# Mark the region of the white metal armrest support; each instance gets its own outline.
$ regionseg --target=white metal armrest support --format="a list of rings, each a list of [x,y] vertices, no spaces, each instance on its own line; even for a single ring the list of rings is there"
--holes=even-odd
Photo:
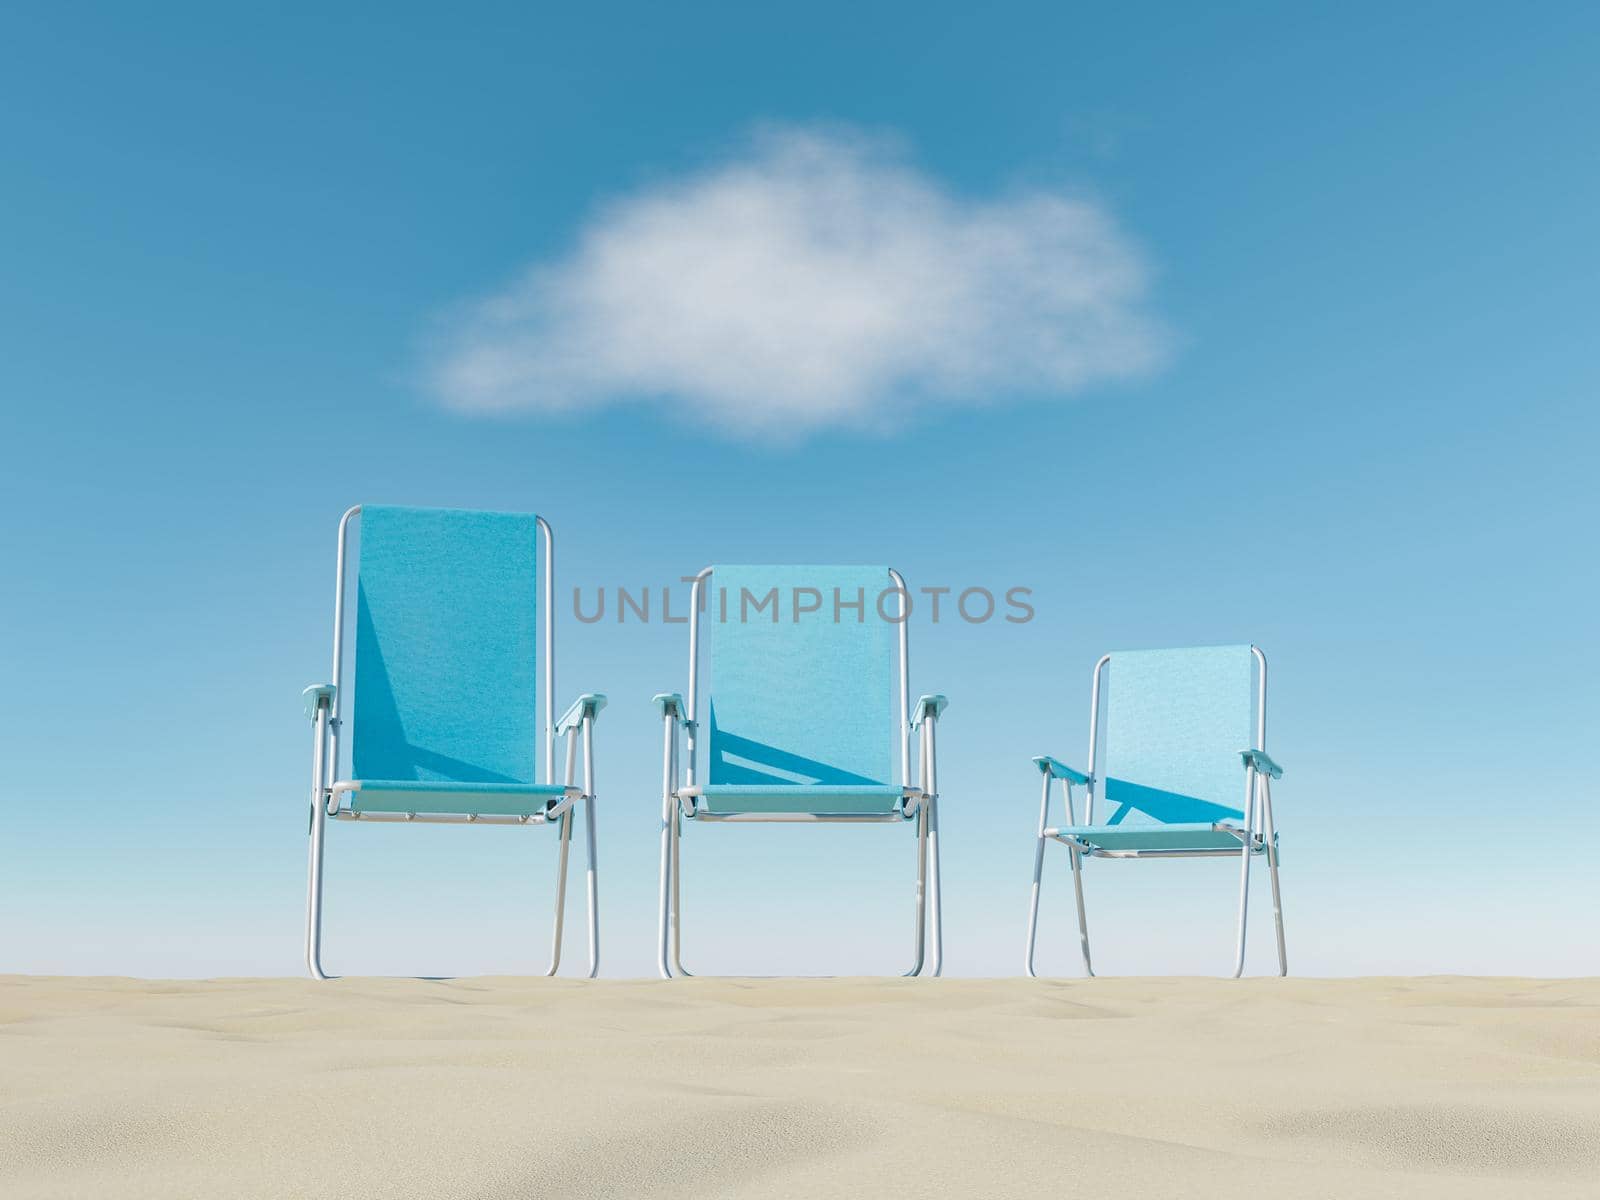
[[[565,738],[565,767],[564,782],[570,794],[547,816],[552,817],[559,811],[575,802],[570,790],[577,787],[576,777],[577,756],[580,740],[582,744],[584,778],[581,787],[582,799],[592,801],[595,797],[593,781],[592,729],[598,714],[608,704],[605,694],[592,693],[580,696],[558,719],[555,725],[556,736]]]
[[[1070,767],[1054,757],[1042,755],[1031,759],[1041,773],[1041,795],[1032,886],[1030,896],[1028,935],[1024,966],[1028,976],[1035,977],[1034,950],[1044,858],[1045,838],[1050,835],[1049,822],[1050,785],[1053,780],[1059,780],[1068,826],[1078,825],[1077,807],[1073,791],[1074,785],[1086,788],[1085,824],[1093,822],[1093,775]],[[1086,920],[1083,915],[1081,850],[1075,843],[1068,842],[1074,887],[1078,904],[1080,943],[1086,974],[1092,977],[1094,973],[1090,959]]]
[[[551,821],[576,804],[576,757],[581,742],[583,761],[583,780],[581,789],[586,827],[587,869],[586,876],[586,896],[588,907],[589,979],[597,975],[599,954],[596,832],[593,730],[598,714],[607,704],[606,695],[586,692],[573,702],[555,723],[554,734],[565,738],[565,796],[545,816]],[[563,844],[558,862],[557,895],[565,895],[567,861],[566,848],[571,836],[571,819],[564,819],[559,833]],[[556,911],[553,959],[547,975],[554,975],[559,965],[563,915],[562,907]]]
[[[688,718],[685,703],[681,693],[659,693],[651,698],[663,720],[664,736],[663,757],[664,765],[663,795],[678,798],[687,815],[692,815],[695,805],[694,799],[679,795],[686,785],[680,773],[681,759],[679,748],[679,731],[691,734],[696,730],[696,723]]]
[[[332,799],[324,777],[325,765],[328,756],[329,742],[335,723],[332,713],[338,690],[334,684],[324,683],[307,686],[302,693],[305,716],[313,723],[313,771],[311,819],[315,824],[317,803],[330,804]]]
[[[937,798],[936,747],[936,728],[939,717],[948,705],[948,699],[940,693],[920,696],[913,706],[908,722],[911,733],[918,734],[919,754],[917,784],[918,804],[924,799],[931,801]]]

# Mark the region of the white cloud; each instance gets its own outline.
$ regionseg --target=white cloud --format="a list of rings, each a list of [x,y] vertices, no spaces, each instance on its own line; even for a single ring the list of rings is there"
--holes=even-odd
[[[509,290],[470,306],[442,333],[428,370],[432,387],[448,405],[464,411],[581,411],[626,401],[661,403],[742,435],[796,436],[830,427],[880,427],[898,421],[916,401],[975,407],[1018,394],[1058,397],[1092,383],[1137,375],[1160,364],[1165,338],[1143,308],[1147,277],[1139,254],[1100,206],[1084,198],[1036,189],[983,200],[957,196],[878,141],[835,131],[783,129],[758,136],[743,155],[608,203],[593,214],[568,257],[534,265]]]

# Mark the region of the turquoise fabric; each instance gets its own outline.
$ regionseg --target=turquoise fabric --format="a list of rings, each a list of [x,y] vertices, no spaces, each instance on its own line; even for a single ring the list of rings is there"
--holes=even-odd
[[[361,516],[352,761],[354,779],[482,785],[534,784],[540,739],[537,717],[537,665],[539,538],[535,517],[528,515],[363,505]]]
[[[714,814],[741,813],[793,813],[869,815],[897,812],[904,793],[899,785],[707,785],[701,798],[701,804],[705,811]]]
[[[1216,831],[1207,823],[1178,823],[1163,825],[1106,825],[1063,827],[1059,832],[1105,850],[1152,850],[1241,849],[1241,840],[1228,833]]]
[[[355,812],[414,812],[447,814],[526,815],[541,813],[565,794],[562,785],[527,784],[457,783],[435,781],[401,780],[397,781],[363,781],[360,789],[349,794],[348,808]]]
[[[878,616],[878,596],[893,585],[885,566],[718,566],[711,575],[711,594],[703,620],[709,632],[710,691],[698,714],[709,728],[706,782],[710,785],[822,785],[853,787],[890,784],[896,773],[896,625]],[[886,612],[898,613],[898,596],[884,600]],[[835,589],[841,606],[836,620]]]
[[[1111,655],[1102,794],[1112,807],[1104,816],[1108,825],[1149,821],[1172,824],[1242,819],[1246,779],[1238,754],[1253,743],[1253,655],[1249,645],[1116,652]]]

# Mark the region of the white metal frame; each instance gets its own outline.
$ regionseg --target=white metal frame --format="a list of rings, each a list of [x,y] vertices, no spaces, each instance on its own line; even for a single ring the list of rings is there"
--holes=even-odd
[[[1076,779],[1060,777],[1066,827],[1049,826],[1049,808],[1052,771],[1042,771],[1042,785],[1024,964],[1027,976],[1036,977],[1034,960],[1045,844],[1052,840],[1068,847],[1078,921],[1079,940],[1086,975],[1093,976],[1082,879],[1084,858],[1141,859],[1237,856],[1240,863],[1238,920],[1233,977],[1242,976],[1245,961],[1250,863],[1254,855],[1264,854],[1268,863],[1272,892],[1280,977],[1288,974],[1278,867],[1278,851],[1271,796],[1271,777],[1245,755],[1245,813],[1242,825],[1219,820],[1212,829],[1237,837],[1241,848],[1182,850],[1104,850],[1072,836],[1063,830],[1079,824],[1072,789],[1078,782],[1086,791],[1084,825],[1094,825],[1098,778],[1099,724],[1102,677],[1112,655],[1104,655],[1095,664],[1092,679],[1088,772]],[[1267,661],[1262,651],[1253,644],[1250,648],[1258,667],[1256,729],[1253,750],[1265,753],[1267,681]]]
[[[587,853],[588,978],[597,975],[599,954],[593,727],[599,705],[579,700],[558,721],[555,716],[553,534],[543,517],[535,517],[543,544],[542,608],[543,782],[554,783],[554,757],[558,732],[565,736],[564,794],[546,812],[527,815],[410,812],[396,813],[357,812],[345,805],[342,799],[361,789],[358,781],[338,780],[342,699],[347,549],[350,524],[362,511],[359,504],[344,512],[338,527],[331,688],[306,689],[314,693],[311,813],[305,937],[306,966],[312,978],[329,979],[321,964],[323,863],[326,819],[368,823],[392,822],[429,824],[558,825],[559,843],[551,958],[546,975],[556,975],[562,952],[567,869],[574,810],[580,800],[584,805]],[[582,749],[582,785],[576,783],[577,755]]]
[[[909,594],[902,576],[891,568],[888,574],[900,596],[898,631],[899,667],[899,722],[898,741],[902,795],[900,811],[886,814],[768,813],[712,814],[699,809],[698,744],[699,659],[701,598],[714,568],[706,567],[692,579],[689,621],[689,675],[687,704],[676,696],[660,696],[664,735],[660,863],[658,970],[663,978],[691,976],[681,963],[681,845],[683,821],[730,824],[764,822],[872,824],[914,820],[917,828],[917,861],[913,963],[904,976],[942,973],[942,926],[936,754],[937,710],[922,712],[913,721],[909,688]],[[911,782],[911,740],[914,728],[920,730],[917,782]],[[680,731],[686,753],[679,755]]]

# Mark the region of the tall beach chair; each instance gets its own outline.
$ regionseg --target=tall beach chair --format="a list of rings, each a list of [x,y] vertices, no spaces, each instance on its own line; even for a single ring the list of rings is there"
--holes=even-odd
[[[1283,773],[1265,751],[1267,663],[1264,654],[1253,645],[1115,652],[1101,657],[1093,668],[1088,771],[1076,770],[1047,755],[1032,759],[1043,777],[1024,967],[1032,977],[1045,843],[1060,842],[1069,852],[1085,972],[1093,976],[1083,889],[1084,859],[1235,858],[1239,861],[1239,901],[1234,977],[1243,974],[1251,859],[1266,857],[1271,882],[1280,976],[1287,971],[1271,782]],[[1050,785],[1060,782],[1066,823],[1050,826]],[[1074,795],[1075,786],[1086,793],[1081,824]]]
[[[568,856],[576,804],[583,802],[586,828],[589,976],[596,974],[599,955],[594,801],[593,726],[606,697],[587,693],[555,717],[553,541],[549,524],[533,515],[389,506],[355,506],[344,513],[338,528],[331,683],[315,684],[304,691],[305,712],[313,724],[311,811],[305,942],[308,972],[322,980],[322,886],[326,820],[556,827],[559,834],[553,943],[548,974],[555,974],[560,962]],[[353,705],[346,703],[343,675],[348,537],[358,517],[359,549]],[[350,774],[340,775],[346,708],[350,708]],[[554,780],[556,738],[565,737],[564,779]],[[576,779],[580,750],[583,782]]]
[[[943,696],[927,695],[910,704],[908,649],[909,594],[899,573],[882,566],[715,566],[694,576],[689,615],[688,700],[675,692],[654,697],[664,729],[658,965],[661,976],[688,975],[681,964],[681,836],[685,824],[761,822],[912,823],[916,831],[916,896],[913,961],[906,975],[941,972],[942,920],[939,871],[936,724],[947,703]],[[701,687],[702,631],[710,629],[710,689]],[[912,741],[917,743],[917,774],[912,778]]]

